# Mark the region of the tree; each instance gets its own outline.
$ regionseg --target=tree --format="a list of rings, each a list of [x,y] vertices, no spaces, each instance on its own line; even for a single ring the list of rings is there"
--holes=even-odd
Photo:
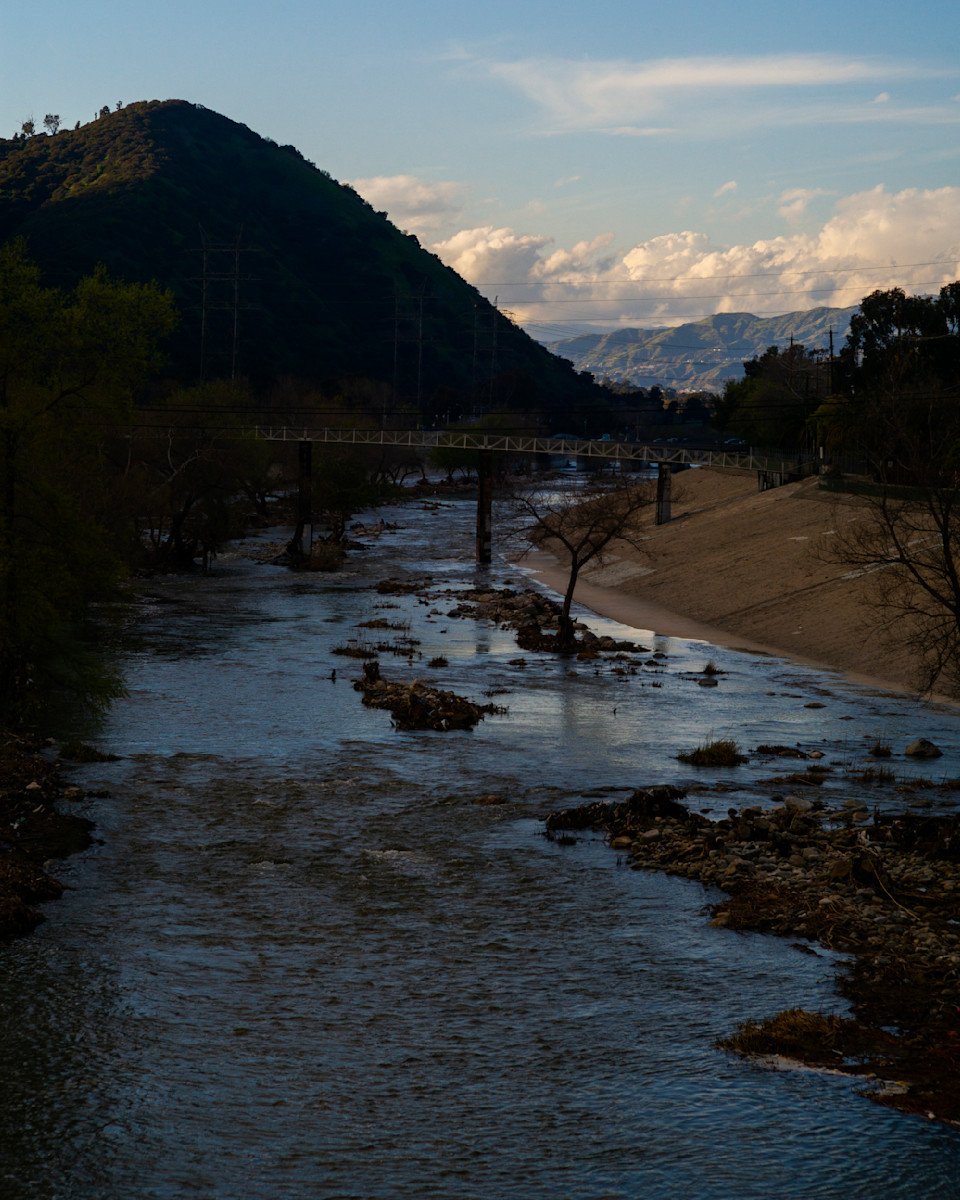
[[[0,625],[0,723],[28,723],[50,700],[53,692],[63,690],[94,702],[108,694],[111,682],[97,673],[82,637],[88,602],[108,595],[119,574],[119,559],[111,525],[111,500],[105,458],[105,429],[128,414],[136,388],[157,362],[157,342],[175,324],[172,300],[154,286],[117,283],[99,269],[68,294],[44,286],[21,241],[0,247]]]
[[[49,113],[44,116],[43,124],[49,135],[55,135],[58,131],[61,123],[59,114],[53,114]]]
[[[619,477],[611,481],[596,480],[574,493],[560,492],[554,487],[517,488],[508,496],[508,528],[514,537],[521,536],[528,542],[523,554],[535,545],[554,553],[565,562],[569,572],[562,605],[557,640],[558,648],[567,652],[575,646],[575,633],[570,614],[576,587],[582,569],[590,562],[602,562],[609,551],[619,543],[638,549],[646,531],[645,515],[656,499],[653,485]]]
[[[855,445],[873,477],[859,518],[843,526],[829,556],[869,576],[881,625],[898,645],[910,647],[917,663],[917,683],[924,692],[938,684],[960,694],[960,387],[960,284],[944,286],[938,297],[907,297],[901,289],[873,293],[862,302],[841,355],[844,391],[820,416],[833,438]]]
[[[773,344],[761,355],[743,363],[744,379],[727,381],[722,396],[717,403],[715,424],[722,430],[735,433],[753,445],[792,450],[801,446],[810,429],[811,418],[829,391],[829,366],[817,352],[809,352],[800,344],[782,348]]]
[[[245,383],[219,379],[174,392],[163,407],[140,415],[140,428],[134,431],[129,448],[131,511],[137,531],[146,530],[154,562],[167,569],[192,570],[198,557],[206,564],[230,538],[242,532],[242,509],[248,501],[264,509],[274,453],[269,444],[242,434],[252,421],[252,398]]]
[[[32,117],[24,121],[21,126],[21,134],[25,139],[33,136],[35,132],[35,123]]]

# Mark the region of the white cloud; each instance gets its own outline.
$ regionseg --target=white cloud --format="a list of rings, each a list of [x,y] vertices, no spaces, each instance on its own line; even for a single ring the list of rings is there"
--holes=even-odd
[[[784,191],[780,196],[777,210],[780,216],[791,222],[796,221],[804,215],[811,201],[819,197],[830,194],[825,189],[817,188],[792,188]]]
[[[522,283],[535,275],[541,262],[540,253],[552,240],[545,236],[516,234],[512,229],[484,226],[460,231],[452,237],[435,244],[432,248],[447,264],[476,286]]]
[[[721,185],[714,193],[714,198],[718,198],[736,191],[738,186],[737,182],[734,180],[730,180]]]
[[[792,233],[747,244],[716,246],[705,233],[689,230],[663,234],[618,252],[609,233],[566,249],[555,247],[549,238],[491,226],[464,231],[433,247],[441,258],[512,310],[522,324],[557,327],[581,323],[610,328],[619,325],[667,325],[717,312],[777,313],[819,306],[852,306],[874,289],[897,286],[928,293],[960,277],[960,187],[890,192],[880,186],[838,200],[829,219],[814,233]],[[779,198],[785,217],[823,192],[818,189],[794,189]]]
[[[885,104],[889,102],[891,98],[890,92],[882,91],[873,98],[873,104]]]
[[[548,58],[534,58],[486,63],[489,73],[539,106],[552,129],[592,129],[620,135],[657,136],[674,128],[649,121],[667,108],[677,109],[715,95],[769,89],[819,89],[856,84],[887,82],[892,79],[931,77],[939,72],[911,64],[829,54],[784,54],[756,56],[710,56],[642,61],[588,61]],[[798,110],[795,104],[790,110],[796,120]],[[722,114],[729,122],[732,113]]]
[[[352,180],[352,187],[376,209],[386,211],[391,221],[402,229],[418,234],[434,235],[447,228],[462,213],[459,201],[462,190],[461,184],[449,181],[427,183],[414,175],[381,176]]]

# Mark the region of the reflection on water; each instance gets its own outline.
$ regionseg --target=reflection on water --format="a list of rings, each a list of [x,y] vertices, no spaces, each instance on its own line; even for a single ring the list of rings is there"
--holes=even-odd
[[[61,870],[71,889],[36,935],[3,950],[0,1193],[26,1198],[175,1197],[714,1197],[955,1196],[960,1178],[960,1141],[952,1132],[886,1111],[857,1096],[849,1079],[751,1068],[712,1047],[737,1021],[795,1003],[835,1008],[832,957],[802,955],[784,941],[711,929],[701,911],[712,896],[698,884],[623,869],[600,841],[558,847],[539,836],[544,812],[585,792],[695,777],[674,760],[677,750],[714,736],[821,747],[837,775],[864,764],[869,738],[898,745],[922,732],[946,749],[937,772],[960,775],[958,727],[954,714],[846,687],[839,680],[781,662],[660,638],[647,642],[669,656],[632,678],[528,654],[524,669],[509,633],[445,616],[455,602],[438,591],[510,578],[504,565],[483,576],[455,556],[470,537],[470,506],[450,504],[437,513],[403,511],[404,529],[377,542],[344,579],[306,579],[234,558],[205,579],[156,581],[159,602],[148,606],[127,668],[131,695],[115,708],[104,740],[123,760],[76,770],[80,781],[112,790],[111,799],[88,802],[104,843]],[[409,622],[423,656],[411,665],[384,655],[384,675],[420,675],[478,698],[493,687],[510,712],[460,735],[397,734],[385,713],[364,709],[349,684],[359,666],[331,653],[373,614]],[[437,582],[429,605],[412,596],[379,596],[369,585],[411,563]],[[752,762],[737,773],[744,796],[767,802],[774,765]],[[709,691],[687,676],[710,657],[728,673]],[[432,671],[425,663],[442,651],[450,667]]]

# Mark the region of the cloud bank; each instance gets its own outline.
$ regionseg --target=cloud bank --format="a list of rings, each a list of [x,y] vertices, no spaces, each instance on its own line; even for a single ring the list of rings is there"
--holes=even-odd
[[[960,187],[890,192],[880,186],[839,199],[829,219],[813,233],[792,233],[743,245],[717,246],[705,233],[688,230],[665,233],[618,252],[612,235],[604,234],[564,250],[543,235],[518,233],[507,227],[483,226],[462,230],[431,247],[449,265],[513,313],[515,319],[539,334],[552,327],[561,333],[575,326],[669,325],[717,312],[749,311],[759,315],[806,309],[820,305],[850,307],[874,289],[901,286],[909,291],[930,292],[960,277]],[[801,212],[820,190],[795,188],[779,197],[779,211],[787,221]]]

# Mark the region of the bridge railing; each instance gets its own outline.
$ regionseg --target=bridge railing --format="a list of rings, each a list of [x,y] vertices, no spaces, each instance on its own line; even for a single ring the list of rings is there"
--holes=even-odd
[[[793,456],[737,451],[598,439],[578,439],[463,431],[397,430],[256,425],[239,431],[239,436],[255,437],[261,440],[426,448],[444,448],[532,455],[543,454],[572,458],[586,457],[614,461],[693,465],[797,475],[813,473],[819,466],[814,456]]]

